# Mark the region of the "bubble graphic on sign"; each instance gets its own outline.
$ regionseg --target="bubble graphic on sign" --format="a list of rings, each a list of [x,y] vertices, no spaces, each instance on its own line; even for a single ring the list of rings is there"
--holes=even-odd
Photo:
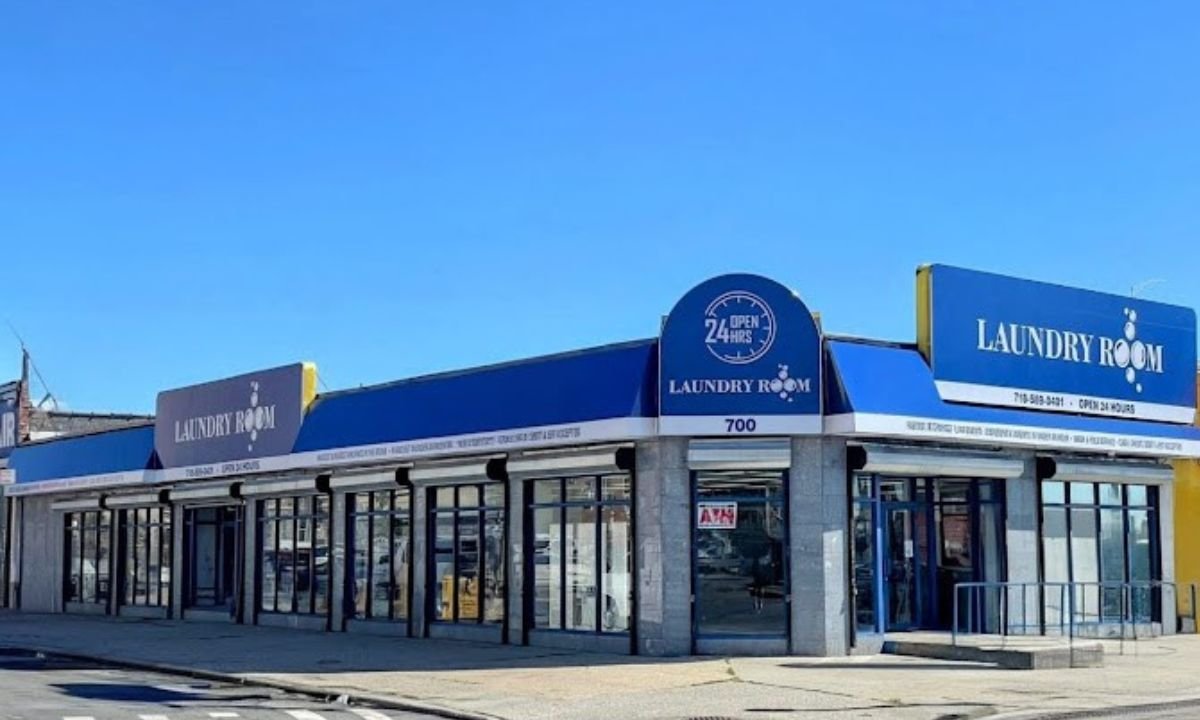
[[[1118,340],[1113,347],[1113,359],[1117,366],[1125,369],[1125,375],[1127,382],[1135,387],[1136,392],[1142,393],[1142,384],[1137,381],[1137,371],[1145,369],[1149,361],[1149,351],[1145,343],[1137,339],[1137,311],[1128,307],[1124,311],[1126,318],[1124,325],[1124,339]]]

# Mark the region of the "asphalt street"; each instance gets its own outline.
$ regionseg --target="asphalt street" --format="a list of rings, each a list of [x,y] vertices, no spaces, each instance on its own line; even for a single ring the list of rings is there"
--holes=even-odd
[[[0,649],[0,717],[4,720],[413,720],[429,717],[398,711],[326,703],[269,689],[230,685],[137,671],[103,667],[95,664],[40,656],[25,651]]]

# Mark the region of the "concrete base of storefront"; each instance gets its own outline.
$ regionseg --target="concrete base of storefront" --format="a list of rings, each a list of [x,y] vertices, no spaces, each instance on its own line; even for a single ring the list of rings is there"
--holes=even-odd
[[[503,627],[498,624],[490,624],[486,625],[474,624],[433,623],[428,626],[427,632],[430,639],[460,640],[501,644],[503,641]]]
[[[326,617],[322,616],[297,615],[269,613],[260,613],[257,619],[257,625],[314,631],[321,631],[326,630],[328,621]]]
[[[228,610],[183,609],[182,618],[187,621],[197,622],[220,623],[234,623],[234,618]]]
[[[167,619],[169,610],[165,607],[124,606],[123,606],[118,609],[118,614],[123,617],[146,619]]]
[[[106,615],[108,611],[106,604],[83,603],[67,602],[64,606],[64,612],[69,614],[84,615]]]
[[[402,620],[396,621],[374,620],[359,620],[351,619],[346,621],[345,631],[349,633],[388,637],[409,637],[409,624]]]
[[[745,638],[727,637],[725,638],[697,638],[695,642],[695,652],[699,655],[711,655],[761,656],[766,657],[788,655],[788,642],[786,638]]]
[[[1092,640],[1076,640],[1072,642],[1060,638],[995,636],[961,636],[956,640],[948,633],[917,632],[889,635],[883,644],[883,651],[888,654],[952,661],[992,664],[1005,669],[1022,670],[1055,670],[1075,668],[1098,668],[1104,665],[1104,649],[1102,643]]]
[[[558,632],[530,631],[528,640],[530,646],[558,649],[581,652],[600,652],[616,654],[631,654],[631,642],[628,635],[598,635],[594,633]]]

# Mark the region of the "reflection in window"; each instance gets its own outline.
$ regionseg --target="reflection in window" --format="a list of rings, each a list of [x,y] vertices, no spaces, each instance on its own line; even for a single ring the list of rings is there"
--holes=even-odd
[[[504,483],[483,483],[430,489],[430,522],[433,532],[430,567],[432,574],[432,617],[436,622],[502,623],[504,619],[505,597],[505,546]]]
[[[122,602],[127,605],[166,607],[170,601],[171,575],[171,509],[167,507],[150,507],[124,510],[124,551],[123,564],[124,568]]]
[[[259,610],[267,612],[306,614],[325,614],[328,610],[328,595],[330,591],[329,564],[329,497],[324,495],[264,499],[259,504],[260,565],[260,587]]]
[[[532,481],[531,502],[533,557],[533,628],[582,632],[624,633],[629,631],[630,585],[632,539],[629,531],[631,479],[625,475],[541,479]]]
[[[351,542],[353,557],[353,616],[359,619],[407,620],[408,615],[408,603],[410,504],[410,495],[407,489],[356,493],[351,497],[349,506],[353,536]]]
[[[695,548],[698,629],[701,634],[736,634],[783,635],[786,631],[786,565],[784,553],[783,473],[706,472],[696,474]]]
[[[1156,488],[1142,485],[1043,482],[1042,487],[1043,580],[1048,584],[1045,590],[1045,621],[1048,628],[1061,628],[1067,621],[1067,608],[1073,596],[1076,623],[1149,622],[1159,614],[1154,602],[1157,591],[1152,583],[1158,578]]]
[[[110,590],[109,567],[110,532],[110,510],[90,511],[66,513],[64,517],[65,566],[63,594],[66,602],[97,604],[108,602]]]

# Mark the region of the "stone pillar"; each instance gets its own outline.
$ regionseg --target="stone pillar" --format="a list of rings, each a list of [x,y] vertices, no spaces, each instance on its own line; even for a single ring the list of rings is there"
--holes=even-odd
[[[849,624],[852,617],[850,605],[847,538],[849,530],[848,486],[845,441],[839,438],[797,437],[792,439],[792,453],[789,486],[789,550],[791,565],[791,652],[798,655],[837,656],[848,654]]]
[[[412,492],[412,551],[411,555],[412,571],[412,583],[410,617],[411,634],[415,637],[426,637],[427,632],[426,611],[427,603],[426,598],[428,574],[427,570],[428,538],[427,524],[428,520],[428,491],[425,486],[415,485]]]
[[[526,484],[522,481],[509,479],[507,483],[507,493],[506,497],[507,569],[506,587],[507,597],[507,642],[511,644],[522,644],[524,640],[524,542],[524,507],[525,503],[524,490]]]
[[[1163,634],[1173,634],[1177,632],[1179,600],[1178,594],[1184,594],[1184,601],[1190,606],[1190,587],[1185,585],[1177,589],[1171,584],[1176,580],[1174,507],[1175,503],[1175,487],[1173,483],[1165,483],[1159,486],[1159,504],[1157,516],[1161,567],[1161,579],[1164,584],[1160,594],[1162,626],[1161,630]]]
[[[346,492],[334,491],[330,499],[330,573],[329,580],[331,588],[329,629],[336,632],[344,632],[346,625],[345,605],[348,585],[347,576],[346,548],[348,547],[348,533],[352,531],[347,522],[347,496]]]
[[[1032,583],[1024,588],[1010,586],[1007,591],[1008,631],[1014,634],[1038,634],[1041,614],[1041,595],[1038,590],[1040,558],[1039,518],[1040,514],[1036,457],[1030,454],[1023,457],[1025,469],[1021,477],[1004,481],[1005,495],[1005,514],[1004,537],[1006,556],[1007,577],[995,579],[1016,583]],[[992,610],[989,599],[988,609]]]
[[[664,438],[652,441],[639,442],[636,447],[635,522],[637,589],[636,628],[638,653],[655,656],[689,655],[692,646],[691,593],[691,503],[690,478],[687,462],[687,438]]]
[[[245,624],[256,624],[258,599],[256,589],[256,582],[258,559],[257,527],[258,501],[252,497],[244,502],[243,513],[242,540],[243,544],[243,573],[241,593],[241,622]]]

